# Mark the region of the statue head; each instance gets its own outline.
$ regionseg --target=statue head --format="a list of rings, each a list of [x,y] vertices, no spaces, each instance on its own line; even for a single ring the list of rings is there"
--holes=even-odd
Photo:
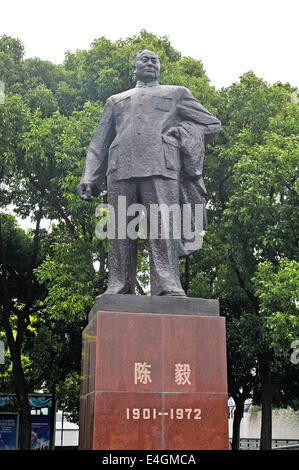
[[[149,50],[140,50],[135,53],[133,57],[133,70],[138,80],[145,82],[148,82],[157,80],[160,74],[160,62],[158,54]]]

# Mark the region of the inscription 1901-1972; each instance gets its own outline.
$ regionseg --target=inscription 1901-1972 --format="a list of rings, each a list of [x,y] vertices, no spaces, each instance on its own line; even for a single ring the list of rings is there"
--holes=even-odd
[[[136,420],[143,419],[145,420],[156,419],[162,416],[165,416],[172,420],[175,419],[181,420],[184,419],[190,420],[192,419],[197,420],[201,420],[201,409],[197,408],[171,408],[167,411],[159,411],[155,408],[126,408],[126,419],[132,419]]]

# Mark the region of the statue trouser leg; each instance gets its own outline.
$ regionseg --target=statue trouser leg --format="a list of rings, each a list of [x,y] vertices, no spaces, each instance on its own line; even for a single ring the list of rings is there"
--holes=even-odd
[[[127,235],[128,224],[136,216],[127,217],[127,208],[133,204],[141,204],[145,207],[147,215],[147,234],[149,253],[151,288],[151,295],[167,295],[184,296],[185,293],[181,285],[178,264],[178,241],[175,237],[173,227],[174,223],[172,212],[167,210],[170,206],[179,208],[179,181],[156,176],[134,180],[114,180],[108,176],[108,203],[114,208],[115,232],[115,238],[109,238],[108,266],[109,272],[107,293],[122,294],[134,294],[136,281],[137,251],[137,238],[133,239]],[[161,203],[166,209],[166,214],[160,216]]]
[[[177,180],[162,178],[164,177],[158,177],[144,178],[139,184],[139,193],[141,203],[146,207],[148,224],[147,236],[148,240],[150,269],[151,291],[151,295],[165,295],[186,296],[180,281],[178,262],[178,237],[175,228],[181,227],[181,215],[179,203],[179,185]],[[164,206],[164,211],[159,210]]]
[[[127,216],[127,209],[130,204],[136,203],[136,192],[137,190],[136,183],[125,180],[114,180],[108,176],[108,204],[114,208],[114,237],[109,237],[108,250],[108,285],[106,293],[119,294],[135,294],[137,256],[137,241],[127,237],[127,226],[131,218]]]

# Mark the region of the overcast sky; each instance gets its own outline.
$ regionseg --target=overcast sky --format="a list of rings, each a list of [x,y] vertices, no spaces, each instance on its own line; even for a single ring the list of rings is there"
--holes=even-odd
[[[88,49],[93,40],[102,36],[112,40],[123,39],[129,36],[136,35],[143,29],[161,36],[168,36],[172,45],[183,54],[201,60],[212,84],[219,88],[230,85],[238,80],[243,73],[251,70],[271,84],[277,81],[288,82],[295,86],[299,86],[298,64],[298,22],[299,4],[298,0],[180,0],[85,0],[81,1],[73,0],[7,0],[1,2],[0,13],[0,34],[6,34],[21,39],[25,46],[26,58],[34,56],[57,63],[62,63],[66,50]]]

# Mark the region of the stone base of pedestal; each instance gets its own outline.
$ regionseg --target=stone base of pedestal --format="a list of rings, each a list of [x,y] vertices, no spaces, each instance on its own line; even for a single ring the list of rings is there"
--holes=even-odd
[[[151,313],[93,310],[89,323],[83,333],[82,370],[82,378],[80,404],[80,424],[79,449],[108,450],[146,450],[229,449],[228,424],[225,319],[217,315],[217,303],[213,308],[201,314],[190,314]]]

